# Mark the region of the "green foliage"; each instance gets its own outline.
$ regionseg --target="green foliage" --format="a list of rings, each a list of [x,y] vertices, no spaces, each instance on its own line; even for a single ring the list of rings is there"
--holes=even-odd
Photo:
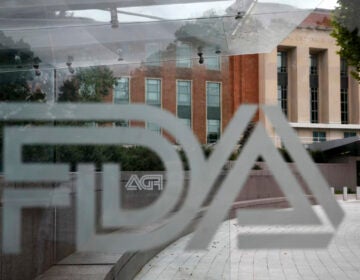
[[[75,171],[78,163],[91,163],[95,164],[97,170],[101,170],[103,164],[112,162],[121,164],[121,169],[125,171],[164,171],[164,165],[158,156],[153,152],[143,147],[135,146],[130,147],[116,146],[105,146],[101,145],[95,146],[70,146],[66,145],[56,146],[41,146],[36,145],[32,146],[26,146],[23,150],[23,157],[25,162],[55,162],[70,163],[70,171]]]
[[[355,70],[352,73],[353,77],[360,81],[360,38],[359,34],[360,20],[359,21],[360,7],[358,1],[352,0],[338,0],[338,6],[335,10],[333,14],[332,23],[333,27],[333,31],[331,35],[337,40],[337,43],[340,47],[339,55],[347,60],[348,65],[353,66]]]
[[[40,89],[37,89],[34,93],[32,92],[29,83],[34,79],[34,72],[32,68],[34,60],[41,61],[40,59],[34,56],[29,44],[25,43],[22,39],[18,41],[14,41],[11,37],[5,36],[5,34],[0,31],[0,102],[9,101],[45,101],[46,94],[42,93]]]
[[[60,92],[58,100],[60,102],[98,102],[102,101],[104,97],[110,93],[110,89],[115,85],[117,81],[112,72],[108,67],[104,66],[98,66],[96,67],[80,68],[76,70],[76,74],[71,80],[66,80],[60,88]]]

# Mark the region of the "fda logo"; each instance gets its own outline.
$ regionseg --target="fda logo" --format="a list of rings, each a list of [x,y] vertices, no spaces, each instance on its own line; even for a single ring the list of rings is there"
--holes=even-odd
[[[125,186],[125,189],[129,191],[143,190],[152,191],[156,189],[160,192],[163,188],[163,176],[161,175],[145,175],[141,177],[141,180],[136,174],[132,174]]]
[[[96,205],[95,166],[90,164],[79,164],[76,182],[76,245],[78,251],[117,253],[151,249],[165,244],[177,238],[198,215],[231,152],[259,108],[254,105],[244,105],[239,108],[210,157],[205,158],[200,145],[191,130],[170,113],[151,106],[137,104],[125,105],[103,104],[40,104],[8,103],[0,105],[0,121],[37,121],[43,123],[51,121],[86,121],[112,122],[120,120],[130,120],[155,123],[175,139],[185,152],[189,168],[186,184],[182,161],[172,143],[157,133],[138,127],[119,127],[33,126],[26,127],[8,126],[4,127],[4,177],[7,182],[65,182],[69,180],[69,165],[62,163],[22,163],[22,147],[28,145],[136,145],[145,147],[155,152],[163,162],[166,170],[166,186],[157,185],[158,180],[133,177],[127,188],[146,189],[162,188],[161,196],[145,208],[129,209],[123,207],[119,185],[121,172],[118,164],[103,164],[101,207]],[[280,111],[278,107],[264,106],[260,108],[271,124],[296,165],[297,169],[325,215],[317,215],[289,167],[284,161],[261,123],[257,124],[233,167],[229,172],[198,223],[188,244],[187,249],[206,249],[220,225],[226,217],[235,199],[243,188],[255,162],[260,155],[269,164],[269,168],[291,207],[285,211],[274,209],[240,209],[235,213],[239,224],[249,226],[275,226],[279,231],[266,234],[262,231],[238,235],[238,248],[303,248],[326,247],[343,218],[344,213],[329,191],[328,185]],[[21,228],[21,209],[31,207],[70,207],[70,190],[65,187],[59,187],[51,190],[38,187],[24,190],[5,188],[3,194],[3,253],[16,253],[20,252]],[[301,233],[285,231],[289,225],[302,227],[310,225],[315,227]],[[98,215],[102,228],[111,230],[96,232]],[[160,225],[150,232],[143,229],[152,224]],[[322,230],[329,220],[332,231]],[[100,216],[95,210],[100,208]]]

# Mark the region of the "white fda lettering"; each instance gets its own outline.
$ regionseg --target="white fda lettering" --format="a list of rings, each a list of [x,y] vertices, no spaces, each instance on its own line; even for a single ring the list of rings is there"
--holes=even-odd
[[[155,123],[167,131],[176,139],[185,151],[190,167],[189,185],[186,198],[181,207],[163,226],[149,233],[133,232],[114,232],[107,234],[99,234],[95,232],[96,213],[95,200],[94,165],[78,165],[77,198],[76,246],[79,251],[108,252],[123,252],[150,249],[164,244],[179,236],[197,214],[233,148],[251,120],[258,106],[253,105],[244,105],[239,108],[209,159],[205,159],[199,144],[189,128],[185,126],[169,113],[154,107],[144,105],[64,104],[47,105],[39,104],[0,104],[0,120],[19,120],[48,121],[51,115],[51,120],[114,121],[119,119],[144,121]],[[77,127],[22,127],[4,127],[4,174],[7,181],[28,181],[35,182],[68,180],[68,166],[64,164],[26,164],[21,161],[21,149],[23,145],[38,144],[96,144],[111,145],[132,144],[144,146],[156,152],[163,162],[166,169],[167,183],[160,197],[152,204],[145,208],[128,210],[122,208],[118,183],[120,176],[119,166],[114,164],[104,164],[102,222],[102,227],[140,227],[160,220],[171,212],[180,197],[184,179],[184,173],[179,156],[170,142],[155,133],[141,128]],[[321,221],[313,211],[288,167],[282,160],[262,125],[258,124],[238,159],[236,165],[229,173],[198,226],[188,245],[188,249],[205,249],[229,210],[236,194],[240,192],[255,160],[260,155],[273,162],[270,168],[292,207],[290,211],[280,213],[274,210],[268,211],[265,216],[254,210],[240,210],[237,214],[240,224],[253,225],[268,223],[279,225],[321,225]],[[343,212],[330,194],[325,181],[298,140],[279,110],[275,107],[263,106],[262,110],[271,122],[318,202],[323,208],[334,228],[337,228],[343,217]],[[21,208],[34,206],[55,205],[65,207],[69,205],[69,193],[63,190],[59,194],[59,190],[41,190],[34,188],[15,192],[9,188],[4,191],[3,232],[4,253],[18,253],[20,248],[21,227],[19,217]],[[307,247],[314,244],[314,240],[318,241],[318,246],[326,246],[332,237],[332,233],[314,233],[310,232],[299,237],[289,234],[239,236],[239,245],[255,248],[261,244],[261,248],[275,244],[278,248]],[[143,189],[158,187],[155,183],[142,178],[140,182]],[[51,196],[59,198],[46,202],[45,198]],[[282,243],[273,243],[280,238]],[[19,221],[14,224],[9,221]]]

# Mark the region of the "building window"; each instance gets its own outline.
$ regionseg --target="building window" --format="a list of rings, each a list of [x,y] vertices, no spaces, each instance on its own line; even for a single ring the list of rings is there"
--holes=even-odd
[[[156,106],[161,107],[161,80],[159,79],[146,79],[146,102],[147,104]]]
[[[129,89],[129,78],[125,77],[120,77],[122,78],[117,79],[117,85],[114,86],[114,96],[113,100],[115,104],[129,104],[130,102]],[[129,121],[124,120],[120,120],[120,121],[115,122],[115,126],[126,127],[130,126],[129,125]]]
[[[319,65],[318,59],[318,55],[316,54],[310,54],[310,73],[309,77],[310,87],[310,117],[311,123],[318,123],[319,121],[319,78],[318,63]]]
[[[348,122],[348,89],[344,88],[342,88],[341,91],[341,123],[343,124],[347,124]]]
[[[177,81],[177,114],[178,118],[182,120],[185,124],[191,127],[191,81]]]
[[[277,73],[278,85],[278,104],[282,110],[282,111],[286,117],[288,113],[288,83],[287,62],[287,53],[282,51],[277,53],[277,67],[278,75]]]
[[[326,140],[326,132],[320,131],[313,131],[313,142],[325,142]]]
[[[207,82],[206,92],[207,100],[207,142],[210,143],[216,142],[220,138],[221,110],[220,102],[221,84],[214,82]]]
[[[344,132],[344,138],[354,137],[357,136],[357,133],[352,131],[348,132]]]
[[[316,54],[311,54],[310,57],[310,75],[318,75],[318,55]]]
[[[189,68],[191,67],[191,47],[190,45],[182,44],[183,45],[178,45],[176,49],[176,67]]]
[[[161,134],[161,129],[158,125],[154,123],[148,122],[147,125],[147,129],[154,132],[158,134]]]
[[[146,91],[146,104],[154,106],[161,107],[161,80],[159,79],[146,79],[146,83],[145,87]],[[153,123],[147,123],[147,129],[148,129],[159,134],[161,134],[161,129],[157,124]]]
[[[116,121],[115,124],[115,126],[122,127],[129,127],[129,121],[123,120],[119,120],[121,121]]]
[[[349,88],[348,79],[348,67],[347,63],[345,59],[341,59],[340,76],[341,82],[340,95],[341,102],[340,107],[341,105],[341,123],[344,124],[348,124],[349,120],[349,116],[348,95],[348,86]]]
[[[277,54],[277,68],[278,73],[287,73],[287,53],[283,51],[279,51]]]
[[[216,143],[220,136],[220,120],[214,119],[216,120],[208,119],[207,122],[207,143]]]
[[[318,123],[318,105],[319,107],[318,100],[318,88],[311,88],[311,123]]]
[[[282,111],[286,117],[287,115],[287,88],[286,86],[282,86],[278,85],[278,104],[282,110]]]
[[[207,106],[210,107],[219,107],[220,105],[220,83],[212,82],[207,82],[207,86],[206,90],[207,94]]]
[[[160,45],[156,43],[149,43],[145,45],[146,57],[146,65],[149,66],[160,66]]]
[[[204,51],[204,62],[206,69],[211,70],[220,70],[220,56],[218,55],[214,55],[214,50],[210,48],[206,48]],[[208,54],[209,54],[209,56],[205,55]]]
[[[342,58],[341,57],[340,66],[340,73],[341,77],[348,77],[348,65],[346,59]]]
[[[129,102],[129,78],[124,77],[120,77],[122,78],[117,79],[117,85],[114,86],[114,103],[117,104],[128,104]]]
[[[218,56],[214,56],[210,57],[206,57],[204,63],[205,61],[205,65],[206,69],[211,70],[220,70],[220,57]]]

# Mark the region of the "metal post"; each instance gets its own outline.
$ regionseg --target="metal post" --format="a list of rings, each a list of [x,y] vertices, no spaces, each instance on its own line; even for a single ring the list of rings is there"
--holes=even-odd
[[[348,200],[348,187],[344,186],[343,189],[343,200],[346,201]]]
[[[330,187],[331,194],[334,195],[335,195],[335,188],[334,187]]]

